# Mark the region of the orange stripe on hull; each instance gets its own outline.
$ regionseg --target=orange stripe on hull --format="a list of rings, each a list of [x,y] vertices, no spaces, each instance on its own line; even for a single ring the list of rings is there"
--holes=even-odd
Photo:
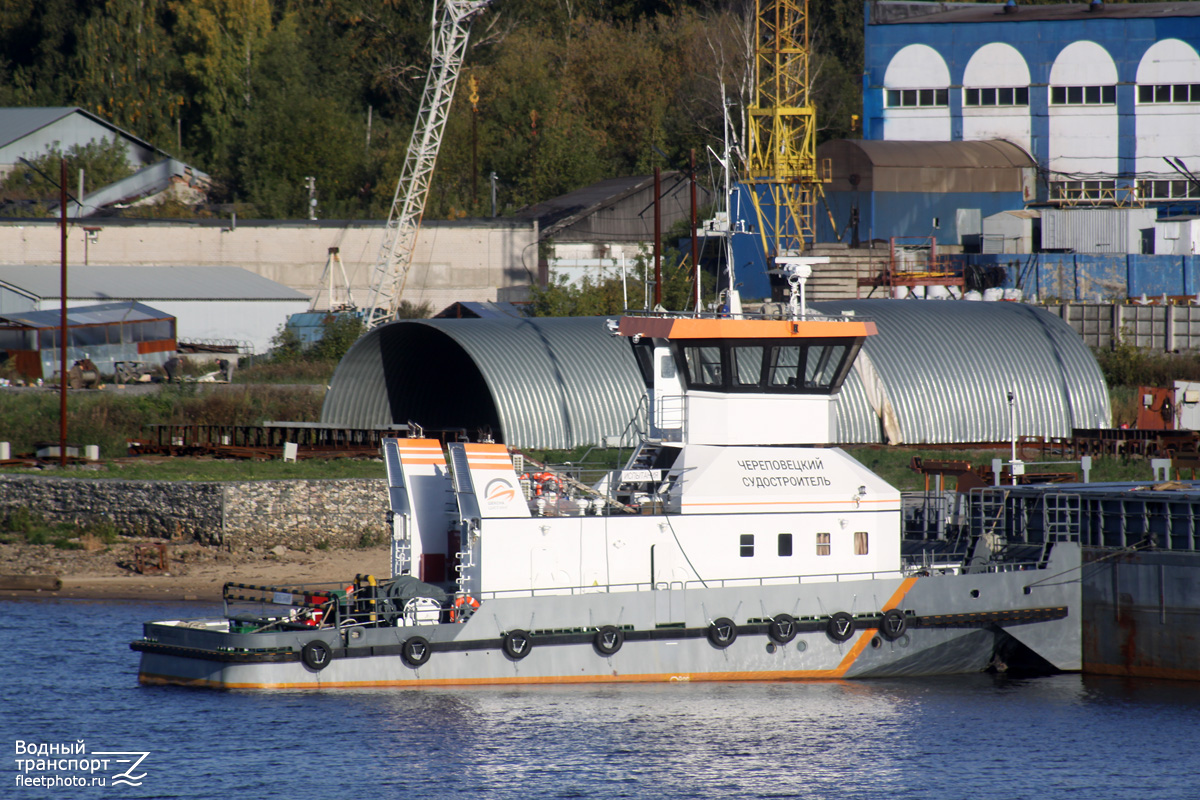
[[[580,684],[609,683],[662,683],[755,681],[759,682],[826,681],[840,680],[844,671],[840,668],[828,670],[754,671],[695,673],[656,673],[621,675],[512,677],[508,678],[448,679],[385,681],[361,681],[282,683],[221,682],[204,679],[187,679],[161,675],[139,674],[139,682],[145,685],[173,685],[201,688],[234,689],[352,689],[375,688],[430,688],[462,686]]]
[[[844,677],[877,632],[877,628],[867,628],[862,632],[852,648],[839,665],[836,677]],[[885,612],[898,606],[919,578],[914,576],[904,580],[896,591],[883,606],[881,611]]]

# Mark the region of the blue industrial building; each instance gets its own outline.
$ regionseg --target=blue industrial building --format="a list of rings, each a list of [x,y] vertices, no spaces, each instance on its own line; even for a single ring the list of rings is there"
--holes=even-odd
[[[866,4],[864,94],[864,138],[877,140],[961,141],[1006,139],[1031,154],[1040,172],[1037,200],[1115,202],[1135,195],[1143,201],[1165,201],[1200,197],[1200,190],[1165,159],[1173,158],[1200,168],[1200,143],[1194,133],[1200,109],[1200,3],[1021,5],[1011,1],[1007,4],[872,2]]]
[[[874,1],[865,4],[863,140],[825,142],[818,150],[818,160],[830,160],[834,174],[816,214],[817,242],[923,237],[972,252],[982,233],[982,219],[1031,205],[1073,207],[1159,206],[1166,213],[1194,213],[1200,201],[1200,116],[1200,2],[1059,5]],[[1061,296],[1092,295],[1091,289],[1062,286],[1065,273],[1083,269],[1110,298],[1154,287],[1173,295],[1190,294],[1195,280],[1179,258],[1164,261],[1149,249],[1130,249],[1117,269],[1073,257],[1070,268],[1051,259],[1013,272],[1034,279],[1031,291]],[[766,296],[765,259],[736,236],[735,253],[744,296]],[[744,228],[757,224],[750,206],[744,203],[739,218]]]

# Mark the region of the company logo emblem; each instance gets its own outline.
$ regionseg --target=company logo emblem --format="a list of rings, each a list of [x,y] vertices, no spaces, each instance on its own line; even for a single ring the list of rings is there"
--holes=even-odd
[[[514,501],[516,497],[516,490],[512,483],[500,477],[489,482],[486,487],[484,495],[489,504],[498,505],[508,504]]]

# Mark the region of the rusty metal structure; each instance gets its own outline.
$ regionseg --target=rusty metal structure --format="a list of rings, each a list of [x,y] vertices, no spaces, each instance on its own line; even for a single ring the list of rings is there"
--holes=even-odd
[[[965,275],[961,264],[950,261],[938,254],[935,236],[921,237],[889,237],[889,259],[884,271],[856,278],[859,297],[863,288],[869,288],[868,297],[878,288],[887,289],[890,296],[892,289],[935,285],[939,286],[956,287],[961,291],[965,288]]]
[[[206,425],[194,424],[145,426],[148,436],[129,441],[129,456],[155,455],[172,456],[207,456],[261,460],[279,458],[285,444],[297,444],[296,458],[378,457],[383,437],[407,435],[408,425],[393,425],[376,428],[355,428],[317,423],[291,422],[269,422],[263,425]],[[447,432],[452,438],[459,432]]]

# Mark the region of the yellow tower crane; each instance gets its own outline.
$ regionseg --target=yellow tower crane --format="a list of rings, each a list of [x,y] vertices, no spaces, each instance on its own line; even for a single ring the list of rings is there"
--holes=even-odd
[[[809,71],[809,21],[807,0],[756,0],[755,94],[748,110],[748,140],[746,173],[764,249],[768,258],[800,254],[813,239],[816,202],[823,194],[821,183],[829,180],[827,168],[819,175],[816,154],[816,114],[810,98]]]

